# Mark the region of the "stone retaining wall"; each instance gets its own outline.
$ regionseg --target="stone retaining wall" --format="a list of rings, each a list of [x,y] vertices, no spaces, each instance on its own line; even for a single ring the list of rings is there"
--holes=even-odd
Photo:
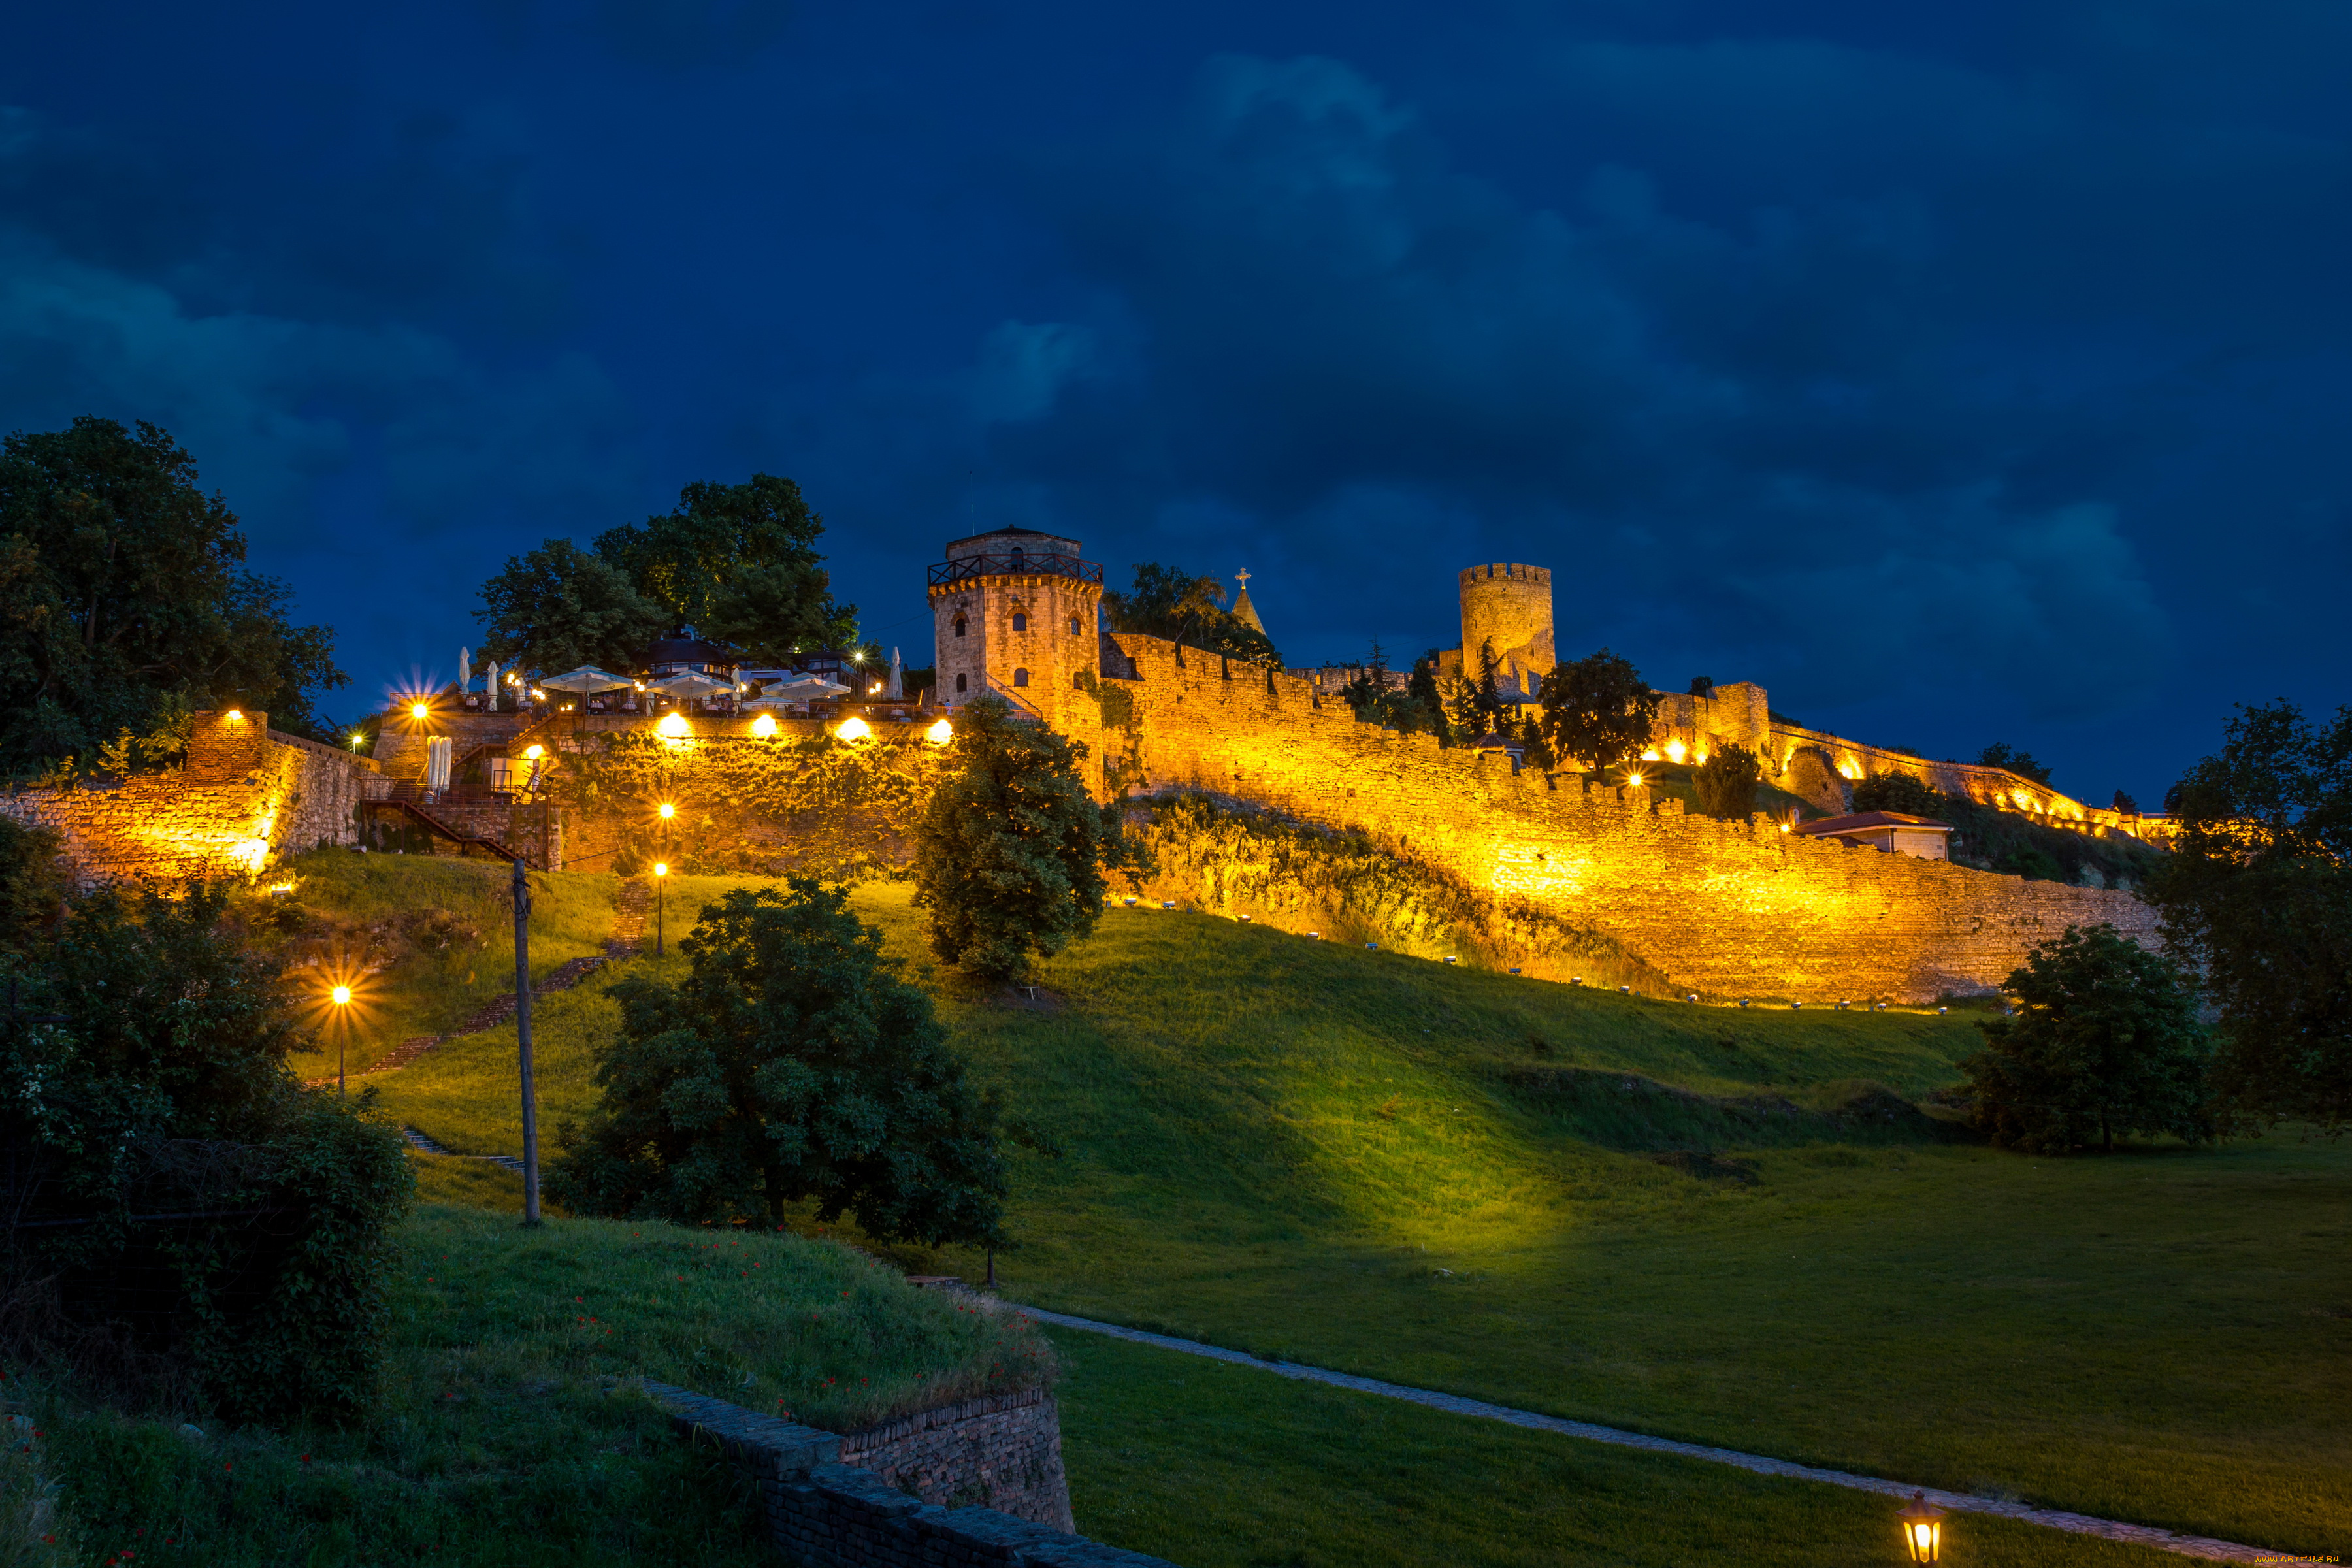
[[[974,1503],[1064,1531],[1075,1531],[1061,1455],[1057,1407],[1046,1390],[1030,1389],[923,1411],[899,1421],[844,1436],[840,1462],[871,1471],[887,1483],[929,1502],[949,1506]]]
[[[647,1380],[646,1390],[672,1412],[673,1427],[691,1440],[717,1443],[754,1484],[775,1545],[789,1560],[809,1568],[1175,1568],[1164,1560],[1117,1549],[985,1506],[945,1507],[908,1494],[871,1470],[843,1463],[845,1438]]]

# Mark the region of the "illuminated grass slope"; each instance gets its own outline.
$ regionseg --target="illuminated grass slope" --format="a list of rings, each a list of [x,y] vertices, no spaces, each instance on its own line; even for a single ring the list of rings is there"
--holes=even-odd
[[[1045,1305],[1585,1419],[2297,1551],[2328,1552],[2334,1521],[2352,1514],[2352,1375],[2343,1351],[2352,1308],[2352,1160],[2340,1146],[2275,1139],[2206,1152],[2142,1149],[2105,1160],[2036,1161],[1974,1147],[1915,1107],[1979,1040],[1967,1016],[1713,1008],[1586,992],[1306,940],[1191,914],[1114,910],[1097,937],[1048,967],[1043,1007],[942,994],[942,1008],[982,1071],[1067,1146],[1063,1161],[1017,1155],[1019,1253],[998,1260],[1010,1294]],[[386,1081],[392,1105],[446,1144],[484,1153],[514,1149],[511,1030],[459,1042]],[[586,990],[541,1012],[544,1126],[588,1101],[587,1056],[613,1026],[612,1005]],[[1116,1542],[1197,1564],[1256,1560],[1204,1510],[1146,1510]],[[1070,1386],[1073,1485],[1158,1464],[1130,1417],[1092,1421],[1083,1374]],[[917,918],[902,889],[876,888],[857,901],[922,975]],[[1268,1505],[1316,1495],[1325,1461],[1307,1452],[1263,1472]],[[1619,1562],[1623,1542],[1559,1560]],[[2084,1543],[2053,1542],[2044,1561],[2078,1561]],[[915,1261],[978,1273],[977,1258]]]

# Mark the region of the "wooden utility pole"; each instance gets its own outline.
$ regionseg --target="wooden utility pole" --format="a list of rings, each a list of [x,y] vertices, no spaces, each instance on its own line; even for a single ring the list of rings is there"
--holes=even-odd
[[[524,1226],[530,1227],[541,1225],[538,1145],[531,1046],[531,994],[528,944],[530,894],[523,856],[513,859],[511,884],[514,921],[514,945],[516,967],[516,1018],[519,1044],[521,1121],[523,1141]]]

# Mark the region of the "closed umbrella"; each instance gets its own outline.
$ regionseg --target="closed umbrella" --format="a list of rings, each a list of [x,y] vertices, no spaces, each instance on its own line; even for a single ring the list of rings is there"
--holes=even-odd
[[[892,651],[891,670],[888,681],[883,695],[887,700],[895,701],[903,700],[903,670],[899,649],[894,646]]]
[[[470,668],[469,649],[461,645],[457,664],[457,688],[461,698],[470,690]]]

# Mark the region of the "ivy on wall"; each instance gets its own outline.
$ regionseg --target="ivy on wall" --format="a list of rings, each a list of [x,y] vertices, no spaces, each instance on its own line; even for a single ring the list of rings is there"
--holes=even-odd
[[[601,828],[617,840],[609,863],[624,875],[635,875],[660,857],[687,873],[804,874],[830,880],[902,878],[911,858],[910,834],[946,768],[946,748],[879,740],[793,739],[667,739],[646,731],[610,734],[593,750],[564,756],[551,785],[553,794],[592,833]],[[657,808],[667,802],[677,809],[666,831]]]

